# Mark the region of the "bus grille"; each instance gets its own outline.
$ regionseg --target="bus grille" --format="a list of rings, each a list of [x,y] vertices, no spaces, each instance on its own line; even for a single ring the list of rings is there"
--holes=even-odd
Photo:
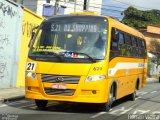
[[[64,89],[66,90],[62,89],[56,89],[48,88],[44,88],[46,94],[51,95],[59,95],[72,96],[74,94],[75,90],[71,89]]]
[[[42,81],[43,82],[55,83],[59,83],[74,84],[78,84],[78,83],[80,79],[80,77],[78,76],[67,76],[53,75],[43,74],[41,75]]]

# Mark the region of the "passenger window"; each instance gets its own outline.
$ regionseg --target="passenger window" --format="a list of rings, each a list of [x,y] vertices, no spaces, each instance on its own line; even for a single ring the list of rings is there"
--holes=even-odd
[[[125,44],[132,45],[131,36],[126,34],[125,37]]]
[[[120,32],[119,33],[119,44],[124,44],[124,34]]]
[[[142,40],[141,39],[137,39],[139,49],[140,48],[142,47]]]
[[[132,36],[132,46],[136,47],[137,45],[136,38]]]
[[[111,39],[112,41],[117,42],[118,42],[118,33],[119,33],[114,27],[112,30]]]
[[[111,50],[116,51],[118,50],[118,31],[117,30],[113,28],[112,30],[111,39]]]
[[[142,40],[142,46],[145,50],[146,49],[145,42],[146,41]]]

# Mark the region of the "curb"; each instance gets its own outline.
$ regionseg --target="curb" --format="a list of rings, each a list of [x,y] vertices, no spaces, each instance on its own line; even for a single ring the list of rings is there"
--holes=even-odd
[[[147,80],[147,83],[159,83],[159,81],[155,79],[156,80]]]
[[[8,98],[4,98],[0,99],[0,103],[6,103],[11,101],[15,101],[24,99],[26,97],[23,95],[19,96],[17,96]]]
[[[2,99],[0,99],[0,103],[3,103],[4,100]]]

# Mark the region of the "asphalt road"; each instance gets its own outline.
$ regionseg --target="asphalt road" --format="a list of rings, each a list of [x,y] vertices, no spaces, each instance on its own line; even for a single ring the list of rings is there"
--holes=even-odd
[[[41,110],[36,107],[33,100],[24,99],[22,100],[9,102],[4,104],[0,104],[0,120],[124,120],[131,119],[131,120],[135,119],[139,119],[139,120],[143,119],[147,119],[147,117],[151,117],[150,118],[149,120],[160,120],[160,83],[156,82],[158,83],[149,83],[141,90],[137,92],[138,96],[135,101],[130,101],[126,98],[121,99],[116,101],[113,105],[112,111],[108,112],[99,111],[97,106],[92,104],[75,104],[67,103],[69,104],[63,103],[53,102],[49,102],[48,106],[45,109]],[[10,119],[5,119],[8,118]]]

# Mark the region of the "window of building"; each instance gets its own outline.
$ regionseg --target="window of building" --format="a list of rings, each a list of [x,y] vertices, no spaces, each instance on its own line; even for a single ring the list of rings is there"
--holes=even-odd
[[[46,0],[46,3],[50,3],[50,0]]]

